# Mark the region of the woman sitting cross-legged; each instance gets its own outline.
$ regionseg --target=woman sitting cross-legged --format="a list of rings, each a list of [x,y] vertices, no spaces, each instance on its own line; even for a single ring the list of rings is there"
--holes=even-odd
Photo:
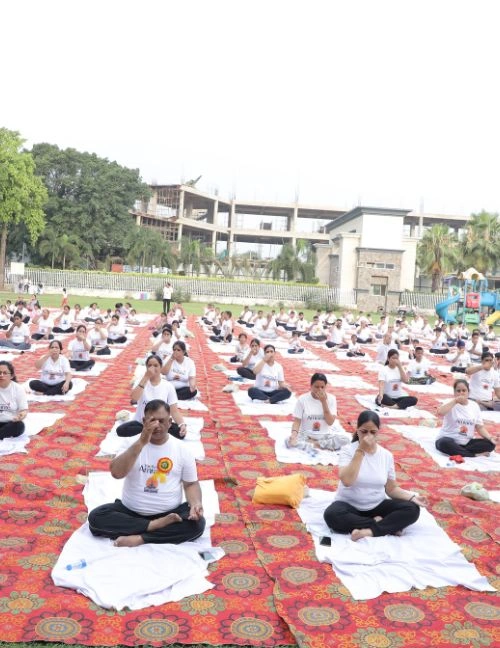
[[[380,426],[379,416],[374,412],[368,410],[360,413],[357,422],[357,429],[353,436],[352,443],[344,446],[340,452],[339,461],[339,482],[335,501],[324,511],[324,519],[331,530],[338,533],[350,533],[353,541],[366,537],[375,537],[387,535],[400,535],[405,528],[417,521],[420,513],[420,506],[427,506],[426,498],[399,487],[395,479],[394,459],[392,453],[378,444],[378,437]]]
[[[284,375],[282,366],[275,360],[275,347],[269,344],[264,347],[264,358],[255,366],[254,371],[256,375],[256,382],[254,387],[249,388],[248,393],[249,398],[268,402],[272,404],[288,399],[292,394],[284,380]]]
[[[406,395],[401,389],[401,383],[408,383],[408,377],[401,364],[398,351],[394,349],[390,349],[387,355],[387,363],[380,371],[378,376],[379,386],[379,393],[375,400],[376,404],[395,409],[406,409],[416,405],[417,401],[416,397]]]
[[[469,383],[464,379],[457,379],[454,384],[454,398],[446,402],[437,409],[437,413],[443,417],[443,423],[435,443],[436,448],[441,452],[450,456],[459,455],[466,457],[472,457],[482,455],[488,456],[495,448],[495,442],[484,426],[479,406],[475,401],[469,400]],[[473,438],[476,430],[481,438]]]
[[[119,316],[115,314],[111,316],[111,321],[108,326],[107,340],[108,344],[123,344],[127,342],[126,332],[121,325]]]
[[[285,442],[288,448],[296,447],[313,455],[317,453],[317,449],[321,449],[334,451],[349,442],[348,438],[335,433],[333,426],[337,416],[337,405],[335,395],[327,393],[327,377],[321,373],[314,373],[311,378],[309,392],[299,397],[295,408],[291,437]]]
[[[185,437],[187,428],[182,415],[177,407],[178,399],[174,386],[168,381],[161,378],[162,361],[158,355],[152,354],[146,359],[146,372],[133,388],[131,394],[131,402],[137,404],[134,420],[125,422],[117,427],[116,432],[119,437],[129,437],[141,434],[143,427],[144,410],[148,402],[159,399],[165,402],[170,407],[170,415],[173,420],[169,423],[168,433],[177,438],[181,439]]]
[[[24,420],[28,413],[27,396],[24,389],[18,384],[13,364],[7,361],[0,361],[0,439],[12,438],[21,436],[25,429]]]
[[[178,341],[173,344],[172,351],[172,355],[166,360],[161,372],[166,375],[167,380],[171,382],[175,389],[179,400],[188,400],[193,398],[197,395],[196,378],[196,368],[192,359],[188,357],[185,343],[182,341]]]
[[[252,380],[257,379],[254,370],[255,366],[263,359],[264,355],[263,351],[260,345],[260,340],[256,338],[253,338],[250,344],[250,349],[242,361],[242,366],[237,368],[237,372],[239,376]]]
[[[67,347],[70,354],[70,367],[76,371],[85,371],[89,370],[94,366],[95,362],[93,359],[90,359],[90,353],[92,346],[87,339],[87,330],[85,325],[81,324],[77,326],[75,339],[71,340]]]
[[[40,380],[34,379],[29,382],[29,386],[32,391],[41,394],[49,396],[54,395],[65,395],[72,387],[71,377],[72,377],[70,365],[68,359],[62,355],[62,343],[58,340],[51,340],[49,347],[49,351],[41,357],[35,361],[35,367],[40,370]]]
[[[53,333],[66,334],[73,333],[75,330],[72,324],[73,317],[72,316],[69,305],[65,304],[62,311],[59,316],[55,318],[54,323],[52,330]]]
[[[102,317],[98,317],[95,322],[94,327],[89,332],[87,338],[88,341],[91,346],[90,353],[94,353],[102,356],[107,355],[111,355],[111,351],[107,344],[107,329],[104,325]]]

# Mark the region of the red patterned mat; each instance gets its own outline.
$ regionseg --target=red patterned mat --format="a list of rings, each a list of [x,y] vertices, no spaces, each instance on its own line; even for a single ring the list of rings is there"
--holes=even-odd
[[[210,370],[213,363],[221,361],[206,347],[205,336],[192,321],[191,355],[197,366],[200,389],[210,411],[204,415],[203,439],[207,456],[199,466],[200,479],[215,479],[221,510],[212,531],[213,542],[226,550],[226,557],[211,566],[212,591],[174,603],[136,612],[117,612],[102,610],[80,594],[53,586],[49,573],[70,533],[86,518],[78,475],[107,468],[108,460],[94,457],[100,441],[110,428],[116,411],[129,405],[130,365],[148,346],[148,333],[143,329],[103,375],[88,381],[92,383],[76,401],[64,405],[66,417],[34,438],[28,446],[28,454],[0,457],[1,510],[0,569],[0,605],[1,639],[5,641],[49,641],[90,645],[195,643],[276,646],[296,643],[302,646],[380,647],[419,646],[493,646],[496,639],[492,623],[500,617],[496,594],[472,592],[459,587],[406,592],[365,602],[353,600],[329,567],[316,561],[311,540],[293,509],[257,506],[250,503],[256,477],[302,471],[310,486],[334,489],[338,480],[336,467],[283,465],[276,461],[273,444],[255,417],[242,416],[230,394],[221,393],[227,378]],[[492,536],[498,537],[493,502],[477,504],[459,496],[459,488],[468,480],[482,481],[488,489],[499,483],[495,475],[442,470],[415,444],[385,428],[382,442],[395,453],[400,484],[427,493],[436,519],[494,585],[498,586],[498,550]],[[351,430],[360,408],[351,389],[335,390],[344,427]],[[306,391],[312,371],[284,358],[285,376],[298,394]],[[32,373],[33,356],[29,353],[15,360],[22,380]],[[362,363],[342,363],[345,374],[363,374]],[[332,361],[333,353],[313,348],[321,359]],[[32,408],[47,411],[55,407],[37,405]]]

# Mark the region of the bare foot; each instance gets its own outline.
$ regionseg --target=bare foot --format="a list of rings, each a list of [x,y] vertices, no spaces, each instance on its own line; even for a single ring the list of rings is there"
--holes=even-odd
[[[372,519],[374,519],[374,521],[379,522],[383,520],[383,517],[381,516],[376,516]]]
[[[119,547],[133,547],[143,545],[144,541],[141,535],[131,535],[129,536],[121,536],[117,538],[114,542],[114,546]]]
[[[356,541],[362,538],[367,537],[373,537],[373,533],[372,530],[367,528],[368,529],[354,529],[351,534],[351,540]]]
[[[389,535],[397,536],[399,537],[403,535],[403,531],[401,529],[400,531],[396,531]]]
[[[484,452],[482,453],[478,453],[474,456],[484,456],[489,457],[491,453],[489,452]]]
[[[150,531],[154,531],[174,523],[182,522],[182,518],[178,514],[174,513],[169,514],[164,516],[156,519],[149,522],[147,530]]]

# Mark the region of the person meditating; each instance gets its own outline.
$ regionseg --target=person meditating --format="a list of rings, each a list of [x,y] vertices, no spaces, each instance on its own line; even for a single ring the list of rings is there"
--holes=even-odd
[[[443,416],[443,423],[435,443],[436,449],[449,456],[460,455],[464,457],[471,457],[483,455],[488,456],[495,448],[495,443],[484,426],[479,405],[469,398],[469,383],[464,379],[457,379],[454,384],[454,398],[441,405],[437,410],[438,415]],[[481,438],[474,438],[476,430]]]
[[[135,415],[133,420],[123,423],[117,427],[116,432],[119,437],[129,437],[138,435],[142,432],[145,407],[150,400],[161,400],[169,406],[172,419],[168,428],[168,434],[180,439],[185,438],[187,427],[177,405],[178,400],[175,388],[170,382],[161,378],[162,360],[157,354],[151,354],[146,361],[146,371],[133,388],[131,394],[131,403],[137,403]]]
[[[387,364],[380,370],[378,375],[379,393],[376,398],[375,401],[378,406],[384,406],[388,408],[401,409],[405,409],[417,405],[417,398],[406,394],[401,389],[401,383],[408,383],[408,376],[403,368],[399,358],[399,354],[397,350],[391,349],[387,355]]]
[[[202,496],[194,457],[182,442],[168,434],[170,413],[168,405],[159,399],[154,399],[145,406],[143,428],[140,436],[131,447],[111,461],[110,468],[112,476],[117,479],[125,478],[121,500],[99,506],[91,511],[88,518],[91,534],[112,539],[116,547],[133,547],[148,543],[165,543],[178,544],[196,539],[202,535],[205,527],[205,520],[203,516]],[[183,489],[186,499],[183,503]]]
[[[21,436],[25,430],[24,420],[28,413],[27,396],[24,389],[18,384],[13,364],[7,361],[0,361],[0,440],[8,438],[12,438]]]
[[[264,358],[255,366],[254,371],[256,378],[255,386],[249,388],[248,393],[249,398],[268,402],[273,404],[290,398],[291,392],[284,380],[284,373],[281,364],[275,361],[275,347],[269,344],[264,347]]]
[[[29,382],[29,386],[32,391],[36,393],[48,396],[57,395],[65,395],[72,387],[72,374],[70,364],[67,358],[62,355],[62,343],[58,340],[51,340],[49,347],[49,351],[35,361],[35,367],[40,370],[40,379],[34,379]]]
[[[71,340],[68,346],[68,351],[70,354],[70,365],[73,370],[78,371],[89,371],[94,365],[96,361],[90,358],[90,353],[92,349],[92,344],[87,338],[87,328],[83,323],[77,326],[75,339]]]
[[[166,375],[167,380],[171,382],[175,389],[179,400],[189,400],[197,396],[198,391],[196,385],[196,368],[194,362],[188,356],[185,343],[182,341],[178,341],[173,344],[171,357],[167,358],[163,367],[161,373]]]
[[[350,533],[353,542],[365,537],[375,537],[389,535],[401,535],[404,529],[418,520],[421,506],[427,506],[427,501],[425,497],[399,487],[395,479],[394,459],[392,453],[378,444],[378,435],[380,427],[380,419],[376,412],[368,410],[360,413],[357,422],[357,429],[353,436],[352,443],[342,447],[339,458],[339,482],[335,501],[324,511],[324,520],[332,531],[338,533]]]
[[[237,374],[243,378],[253,380],[257,379],[254,370],[255,366],[263,359],[264,355],[259,339],[255,338],[251,340],[250,349],[242,361],[242,366],[237,368]]]
[[[296,447],[313,455],[320,449],[336,451],[350,439],[334,433],[333,425],[337,417],[337,404],[335,396],[327,392],[327,377],[321,373],[314,373],[311,378],[309,392],[299,397],[294,411],[291,436],[285,443],[290,448]]]

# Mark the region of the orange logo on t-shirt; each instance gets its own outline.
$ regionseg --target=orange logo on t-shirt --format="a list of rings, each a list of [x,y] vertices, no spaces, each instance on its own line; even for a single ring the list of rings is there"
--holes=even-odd
[[[461,434],[467,434],[467,430],[468,432],[467,426],[463,425],[461,427],[460,425],[459,432]]]
[[[320,423],[319,421],[315,421],[313,424],[313,430],[315,431],[319,431],[320,429]]]

